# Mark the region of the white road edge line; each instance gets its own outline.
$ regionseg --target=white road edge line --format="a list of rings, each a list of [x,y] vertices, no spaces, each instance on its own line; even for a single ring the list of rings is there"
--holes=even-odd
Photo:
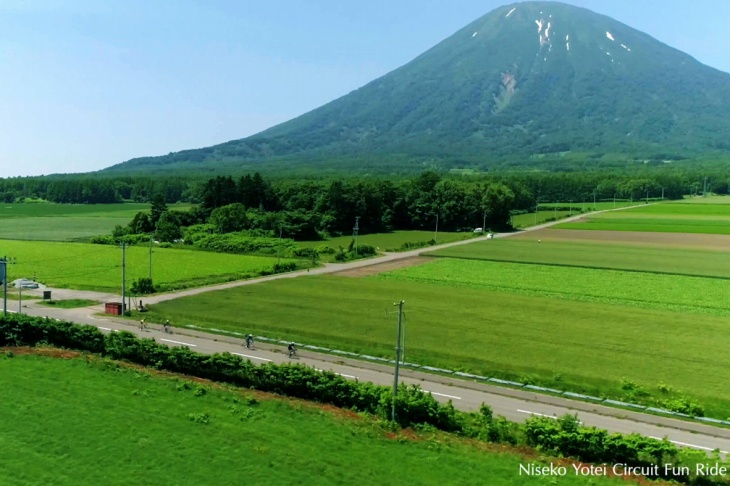
[[[177,341],[160,338],[160,341],[183,345],[185,346],[196,347],[196,345]]]
[[[433,395],[435,395],[450,398],[459,400],[463,399],[460,397],[439,393],[427,390],[423,390]]]
[[[713,451],[717,449],[714,449],[709,447],[692,444],[682,442],[673,440],[669,440],[671,443],[682,446],[698,449],[709,451]],[[650,438],[658,440],[664,440],[658,437],[650,436]],[[723,454],[730,454],[726,451],[718,451]]]
[[[263,358],[250,355],[248,355],[240,353],[235,353],[235,352],[231,354],[254,359],[264,361],[269,362],[273,361],[271,359]]]
[[[113,329],[104,327],[98,326],[96,326],[100,329],[102,330],[113,331],[111,330]]]

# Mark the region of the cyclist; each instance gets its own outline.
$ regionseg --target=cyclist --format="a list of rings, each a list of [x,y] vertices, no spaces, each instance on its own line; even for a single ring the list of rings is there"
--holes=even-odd
[[[146,326],[145,319],[141,319],[140,322],[140,330],[142,330],[146,329]]]
[[[248,334],[246,338],[246,346],[249,350],[250,349],[253,347],[254,340],[252,334]]]
[[[165,333],[172,333],[170,329],[170,324],[169,320],[166,320],[164,324],[164,325],[163,329]]]
[[[297,351],[294,342],[292,342],[288,345],[287,350],[288,348],[288,354],[290,358],[294,356],[296,356]]]

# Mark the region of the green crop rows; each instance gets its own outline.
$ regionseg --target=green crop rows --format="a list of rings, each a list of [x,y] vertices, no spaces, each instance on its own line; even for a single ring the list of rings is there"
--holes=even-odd
[[[651,205],[614,212],[603,213],[587,216],[585,221],[559,224],[556,228],[563,229],[598,230],[615,231],[636,231],[715,234],[730,234],[730,205],[714,203],[699,203],[676,202]]]
[[[524,295],[535,295],[626,306],[702,313],[726,316],[730,315],[730,280],[615,270],[600,270],[587,268],[559,267],[543,265],[452,259],[440,259],[428,264],[398,270],[384,274],[383,278],[469,288],[496,290]]]
[[[623,270],[715,277],[730,278],[730,259],[721,251],[638,244],[622,244],[578,241],[544,240],[539,243],[536,239],[516,238],[504,238],[487,241],[477,242],[425,253],[430,256],[449,257],[467,259],[547,264]]]

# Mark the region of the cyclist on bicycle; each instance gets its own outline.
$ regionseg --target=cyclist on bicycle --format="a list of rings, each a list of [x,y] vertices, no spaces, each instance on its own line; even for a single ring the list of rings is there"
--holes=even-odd
[[[146,329],[146,326],[145,319],[141,319],[140,322],[140,330],[142,330]]]
[[[248,334],[246,338],[246,347],[250,349],[251,348],[252,348],[254,341],[252,334]]]
[[[165,333],[171,333],[170,327],[170,323],[169,320],[166,320],[164,324],[164,328],[163,329]]]
[[[287,346],[289,357],[296,355],[296,349],[295,344],[296,343],[292,342]]]

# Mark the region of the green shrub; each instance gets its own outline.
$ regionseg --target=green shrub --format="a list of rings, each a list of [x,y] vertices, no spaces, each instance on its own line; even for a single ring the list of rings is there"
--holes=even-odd
[[[153,284],[153,282],[150,278],[142,277],[133,282],[131,289],[131,293],[138,295],[145,295],[154,293],[156,290]]]

